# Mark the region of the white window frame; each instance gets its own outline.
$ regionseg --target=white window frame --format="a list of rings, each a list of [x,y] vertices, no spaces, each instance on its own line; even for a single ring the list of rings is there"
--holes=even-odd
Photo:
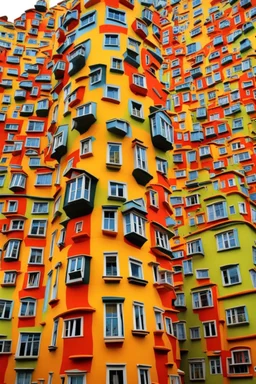
[[[74,318],[64,319],[63,324],[63,329],[62,338],[72,338],[83,337],[83,325],[84,327],[83,317],[76,317],[78,318]],[[76,333],[76,324],[79,319],[80,321],[80,332],[77,336],[75,333]]]

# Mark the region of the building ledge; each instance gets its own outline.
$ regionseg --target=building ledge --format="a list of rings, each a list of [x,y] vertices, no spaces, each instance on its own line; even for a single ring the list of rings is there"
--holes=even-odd
[[[150,333],[149,331],[141,330],[133,330],[131,331],[133,336],[140,337],[145,337]]]
[[[120,283],[120,282],[123,277],[121,276],[102,276],[103,279],[106,284],[112,284],[112,283],[116,284]]]
[[[72,355],[68,357],[70,358],[68,359],[75,360],[88,360],[93,358],[93,355]]]

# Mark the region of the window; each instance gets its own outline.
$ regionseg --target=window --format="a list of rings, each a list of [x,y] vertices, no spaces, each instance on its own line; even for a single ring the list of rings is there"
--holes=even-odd
[[[226,202],[219,202],[207,206],[207,209],[208,221],[213,221],[225,218],[227,218],[227,215]]]
[[[133,83],[138,86],[144,88],[146,88],[147,87],[146,82],[146,78],[144,76],[136,74],[133,74]]]
[[[83,175],[71,180],[67,185],[69,185],[68,196],[68,201],[69,203],[76,200],[83,199],[81,198],[88,200],[90,199],[90,194],[91,180],[88,176],[84,175]]]
[[[189,360],[189,372],[190,380],[192,381],[205,380],[205,364],[204,359],[199,359],[201,360]]]
[[[205,307],[209,307],[213,306],[212,295],[212,294],[211,290],[203,290],[201,291],[192,293],[192,304],[194,309],[204,308]]]
[[[117,232],[117,210],[114,208],[103,208],[102,228],[102,229],[106,231],[110,231]]]
[[[137,102],[133,101],[131,101],[131,117],[137,118],[140,119],[144,119],[143,105]]]
[[[159,330],[164,330],[163,319],[163,312],[165,311],[161,310],[160,310],[156,308],[154,308],[155,319],[156,325],[156,329]]]
[[[181,384],[180,377],[175,375],[171,375],[169,376],[170,382],[168,383],[173,384]]]
[[[151,382],[150,377],[149,368],[144,367],[138,368],[139,380],[139,384],[150,384]]]
[[[0,320],[4,320],[11,319],[12,313],[13,302],[12,301],[4,300],[1,299],[0,302]]]
[[[38,203],[40,202],[34,202],[33,204],[32,213],[35,214],[41,214],[48,213],[49,209],[49,204],[46,202]]]
[[[120,143],[108,143],[107,150],[107,164],[116,165],[121,165],[122,163],[122,144]]]
[[[114,86],[106,85],[105,90],[105,95],[104,95],[106,98],[115,100],[120,101],[120,88],[116,86]]]
[[[83,375],[75,374],[73,375],[68,375],[68,384],[85,384],[85,377],[87,376]]]
[[[32,222],[29,234],[35,236],[44,236],[46,235],[47,221],[48,220],[41,220],[33,219]]]
[[[59,319],[55,319],[54,321],[52,333],[51,344],[52,347],[56,347],[57,343],[58,327],[59,323]]]
[[[28,275],[27,284],[27,288],[37,288],[39,286],[40,276],[40,272],[29,272]]]
[[[84,336],[83,335],[83,318],[76,318],[72,319],[64,320],[63,331],[63,338],[78,337]]]
[[[156,247],[157,246],[161,247],[167,250],[170,250],[170,246],[169,241],[168,234],[164,232],[159,230],[155,230]]]
[[[193,195],[186,197],[186,206],[190,206],[200,204],[199,195]]]
[[[122,303],[105,303],[105,330],[104,337],[107,338],[123,338],[124,336],[124,330],[123,311],[123,307]]]
[[[90,73],[90,85],[92,85],[96,84],[100,82],[102,78],[102,70],[103,69],[99,68],[94,70]]]
[[[245,306],[240,306],[242,307],[238,307],[229,309],[226,310],[226,315],[227,325],[234,325],[247,323],[249,322],[248,317],[247,310]]]
[[[241,283],[241,279],[240,275],[239,266],[237,265],[231,265],[229,266],[221,267],[221,271],[223,286],[228,286],[237,284]]]
[[[126,184],[117,182],[114,182],[110,181],[109,184],[109,189],[108,196],[109,194],[109,199],[113,198],[119,200],[119,199],[124,200],[126,200],[127,196],[127,188]]]
[[[53,147],[54,151],[56,149],[64,144],[64,134],[65,133],[61,132],[59,133],[55,135],[54,136]]]
[[[158,158],[156,158],[156,163],[157,171],[161,173],[166,174],[168,169],[168,162],[165,160]]]
[[[68,258],[68,265],[67,269],[66,282],[67,284],[72,283],[82,282],[84,278],[85,272],[85,257],[83,256],[75,256],[77,257],[72,257]]]
[[[206,322],[201,323],[203,324],[204,332],[204,336],[205,338],[209,337],[213,337],[217,336],[216,325],[215,321],[210,321]]]
[[[217,250],[219,251],[226,250],[234,248],[239,247],[238,237],[237,230],[235,229],[224,232],[216,235],[217,246]]]
[[[117,365],[107,365],[107,384],[126,384],[126,370],[124,365],[119,364]]]
[[[149,194],[150,205],[154,207],[158,208],[158,193],[155,191],[151,190],[150,189]]]
[[[174,304],[177,308],[177,305],[179,308],[179,306],[183,307],[186,306],[185,295],[183,292],[177,292],[176,294],[176,298],[174,302]]]
[[[118,47],[119,45],[119,35],[117,34],[105,34],[104,39],[104,46],[107,47]]]
[[[124,231],[125,235],[130,233],[133,232],[134,232],[141,236],[145,237],[145,225],[146,219],[134,213],[129,213],[124,216]]]
[[[131,258],[129,258],[129,266],[130,276],[135,278],[138,279],[143,279],[143,275],[142,262],[139,260]]]
[[[40,186],[38,185],[43,186],[48,186],[52,185],[52,173],[48,173],[44,174],[37,174],[36,183],[35,185]]]
[[[231,358],[227,358],[228,366],[228,373],[231,374],[238,374],[249,373],[249,369],[248,365],[250,365],[251,361],[250,350],[245,350],[247,349],[241,350],[235,350],[231,351]]]
[[[31,248],[30,251],[29,261],[27,261],[31,264],[42,264],[43,262],[43,253],[44,249],[42,248]]]
[[[21,188],[25,188],[26,180],[26,176],[22,174],[13,174],[12,177],[11,181],[10,188],[16,187]]]
[[[173,327],[174,335],[180,341],[186,340],[186,327],[184,322],[175,322],[177,323],[173,323]]]
[[[203,251],[202,240],[200,239],[196,239],[198,240],[194,240],[187,243],[187,251],[188,255],[192,255],[198,253],[203,253]]]
[[[209,270],[207,269],[197,269],[196,272],[196,278],[198,279],[202,279],[209,278]]]
[[[118,276],[119,274],[118,255],[117,253],[104,253],[104,275],[109,277],[110,276]]]
[[[7,245],[5,249],[5,252],[4,259],[12,259],[17,260],[19,255],[20,246],[21,240],[10,240]]]
[[[165,317],[165,323],[166,329],[166,333],[172,335],[173,333],[173,327],[171,318]]]
[[[182,262],[183,266],[183,271],[184,275],[189,275],[193,274],[193,265],[192,260],[185,260]]]
[[[0,354],[12,352],[11,351],[12,340],[0,340]]]
[[[8,284],[13,285],[15,285],[17,276],[17,272],[15,271],[6,271],[8,272],[4,272],[4,275],[3,284],[8,285]]]
[[[145,318],[144,308],[144,304],[139,302],[134,302],[133,305],[133,316],[134,330],[143,331],[147,330],[146,329]]]
[[[112,57],[111,60],[111,66],[110,70],[112,69],[113,71],[118,72],[118,71],[123,72],[123,60],[118,58]]]
[[[247,214],[246,205],[246,203],[245,203],[241,202],[243,203],[238,203],[239,213],[243,214]]]
[[[16,357],[29,357],[31,358],[38,357],[39,353],[39,349],[41,333],[20,333],[19,343],[18,346],[17,350]]]
[[[24,317],[35,316],[36,312],[36,300],[31,298],[26,298],[22,299],[21,298],[21,302],[19,315],[20,317]]]
[[[125,12],[111,8],[107,8],[107,19],[112,20],[119,23],[125,24],[126,20],[126,16]]]
[[[196,340],[201,339],[200,332],[200,327],[194,327],[190,328],[190,339],[192,340]]]
[[[222,370],[221,361],[220,357],[211,357],[209,358],[210,374],[214,375],[218,374],[222,374]]]
[[[93,12],[89,12],[91,13],[84,15],[86,16],[81,17],[81,27],[86,27],[95,23],[96,21],[96,13],[95,11]]]
[[[32,379],[32,373],[31,371],[27,371],[21,370],[22,371],[17,371],[16,375],[16,379],[15,383],[18,384],[30,384]]]

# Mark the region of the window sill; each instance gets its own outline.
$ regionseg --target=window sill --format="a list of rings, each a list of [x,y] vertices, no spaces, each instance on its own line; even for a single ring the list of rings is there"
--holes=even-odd
[[[121,168],[121,164],[110,163],[106,163],[106,167],[109,169],[118,170]]]
[[[91,152],[87,152],[89,153],[80,154],[80,158],[84,159],[85,158],[92,157],[93,155],[93,153]]]
[[[105,96],[101,98],[102,101],[106,101],[116,104],[120,104],[120,100],[115,99]]]
[[[240,247],[241,246],[237,246],[228,248],[224,249],[220,249],[216,251],[219,252],[231,251],[235,249],[239,249]]]
[[[242,326],[246,326],[250,324],[249,321],[244,321],[244,322],[229,324],[227,324],[227,326],[232,328],[233,327]]]
[[[174,289],[174,286],[168,283],[154,283],[153,286],[158,290],[162,290],[169,291]]]
[[[59,301],[59,299],[55,298],[57,299],[52,299],[49,301],[49,305],[51,306],[58,303]]]
[[[164,334],[164,330],[157,330],[153,332],[153,334],[159,336],[159,335],[163,335]]]
[[[72,355],[68,357],[70,358],[68,359],[75,360],[89,360],[93,358],[93,355]]]
[[[28,316],[21,316],[21,315],[17,317],[20,319],[33,319],[37,316],[34,315]]]
[[[123,277],[121,276],[102,276],[103,279],[106,284],[110,284],[114,283],[115,284],[119,284]]]
[[[75,243],[81,242],[89,238],[90,237],[88,233],[84,232],[80,232],[78,233],[74,234],[76,235],[71,236],[72,241]]]
[[[131,331],[133,336],[140,337],[145,337],[150,333],[149,331],[141,330],[133,330]]]
[[[122,344],[124,342],[124,338],[104,338],[104,342],[107,344]]]
[[[130,284],[145,286],[148,284],[148,281],[146,280],[134,277],[128,277],[127,279]]]
[[[38,356],[15,356],[15,360],[37,360],[38,358]]]
[[[126,197],[112,196],[108,196],[108,200],[115,200],[125,202],[126,201]]]
[[[170,348],[163,346],[154,346],[154,348],[153,348],[156,353],[163,354],[168,354],[171,350]]]
[[[102,233],[107,236],[116,237],[118,233],[117,231],[114,231],[102,229]]]
[[[239,373],[241,374],[227,374],[227,378],[235,378],[233,379],[242,378],[252,378],[253,376],[253,374],[247,374],[243,373],[245,374],[241,373],[243,374]]]
[[[2,282],[1,287],[11,287],[11,288],[16,286],[16,283],[3,283]]]
[[[48,349],[50,352],[53,351],[57,350],[57,348],[59,347],[50,345],[49,344]]]
[[[24,290],[37,289],[40,287],[38,286],[34,286],[30,287],[25,287]]]

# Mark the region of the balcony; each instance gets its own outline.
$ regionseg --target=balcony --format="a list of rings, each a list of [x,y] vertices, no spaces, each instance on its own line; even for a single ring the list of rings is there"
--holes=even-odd
[[[193,132],[190,132],[190,138],[191,142],[200,142],[204,140],[204,133],[201,131],[197,131]]]
[[[62,25],[65,29],[69,26],[75,22],[76,24],[78,21],[78,10],[71,10],[73,11],[68,11],[64,17]]]
[[[68,55],[69,67],[68,73],[70,77],[79,71],[84,67],[86,62],[85,55],[85,47],[81,46],[78,46]]]
[[[67,182],[64,202],[63,209],[69,218],[74,218],[90,214],[94,207],[94,200],[95,196],[96,186],[98,179],[92,175],[82,170],[76,170],[75,168],[70,170],[82,172],[83,173]]]
[[[133,170],[132,174],[138,184],[144,186],[150,182],[153,178],[153,177],[149,172],[144,169],[137,167]]]
[[[241,0],[240,3],[240,7],[244,8],[244,9],[248,8],[252,6],[252,4],[251,0]]]
[[[199,67],[195,68],[190,70],[190,75],[191,75],[193,79],[195,79],[202,76],[203,73],[201,68]]]
[[[31,90],[33,86],[33,82],[31,81],[22,81],[19,83],[19,87],[27,90]]]
[[[96,120],[96,107],[97,103],[92,102],[79,106],[76,110],[76,117],[73,118],[73,129],[75,129],[81,134],[87,132],[90,127]]]
[[[56,133],[53,138],[53,143],[51,157],[52,158],[56,159],[59,162],[62,156],[66,154],[67,150],[67,143],[68,129],[68,125],[63,125],[59,127]]]
[[[28,65],[26,68],[26,72],[28,73],[35,74],[39,73],[39,66],[36,64],[32,65]]]
[[[135,50],[131,48],[127,48],[126,52],[124,54],[124,61],[136,68],[138,68],[140,65],[140,58],[139,53]]]
[[[113,119],[106,122],[107,130],[112,133],[118,136],[124,137],[126,135],[130,132],[130,126],[128,122],[124,120],[120,119]]]
[[[35,5],[34,7],[36,8],[34,9],[40,12],[46,12],[47,8],[47,2],[44,0],[38,0]]]
[[[252,22],[248,22],[244,24],[243,23],[242,30],[244,34],[246,34],[250,31],[254,29],[254,26]]]
[[[62,79],[64,76],[66,65],[67,64],[63,61],[58,61],[54,66],[52,70],[52,71],[54,75],[56,80]]]
[[[21,108],[20,112],[20,116],[29,116],[33,115],[34,109],[34,105],[32,104],[24,104]]]
[[[15,91],[14,100],[17,101],[22,101],[26,99],[26,91],[24,90],[17,90]]]
[[[138,208],[132,209],[131,207],[125,206],[124,211],[123,209],[124,227],[124,236],[126,240],[138,247],[141,248],[143,245],[147,240],[145,232],[145,225],[146,221],[145,216],[145,212],[139,212],[141,211],[136,209]]]
[[[146,22],[142,20],[138,19],[136,19],[132,24],[132,28],[137,35],[143,40],[148,36],[148,30]]]
[[[153,112],[149,117],[151,128],[151,132],[152,142],[155,148],[157,148],[165,152],[172,149],[173,147],[173,129],[170,118],[169,117],[164,111],[159,111],[157,112]]]
[[[39,117],[47,117],[49,112],[50,104],[48,99],[46,99],[44,100],[38,101],[36,108],[36,115]]]
[[[241,40],[240,43],[240,53],[246,52],[248,50],[252,48],[251,42],[250,40],[246,38],[246,39]]]

